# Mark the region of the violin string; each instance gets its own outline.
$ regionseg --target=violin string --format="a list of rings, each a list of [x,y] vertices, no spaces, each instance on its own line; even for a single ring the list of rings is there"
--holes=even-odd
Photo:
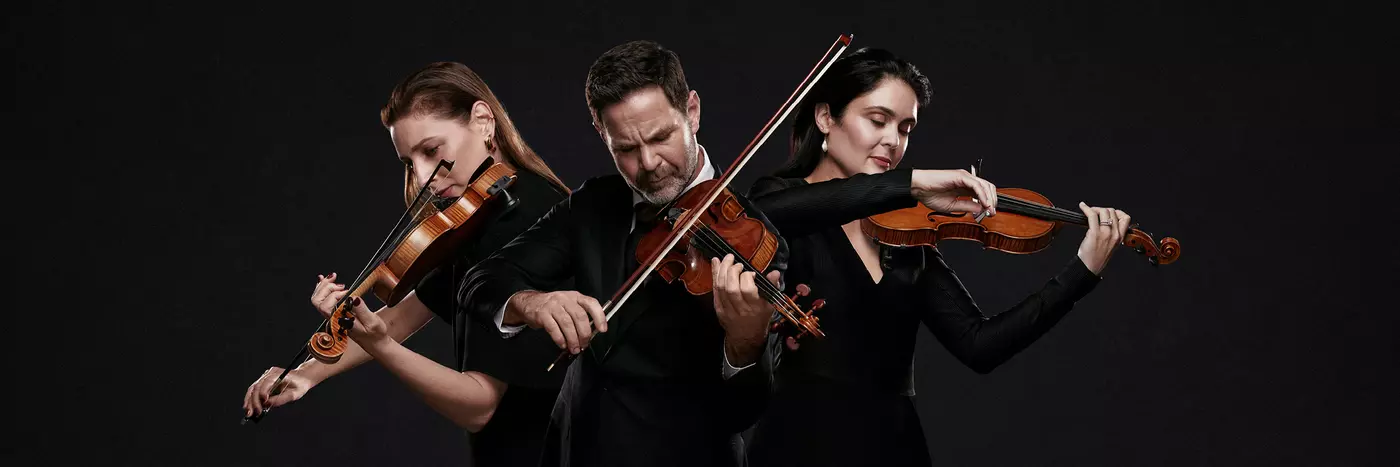
[[[1077,219],[1070,218],[1059,212],[1047,209],[1043,207],[1032,205],[1022,204],[1014,202],[1010,202],[1005,205],[1007,211],[1031,216],[1048,220],[1075,222]]]
[[[1057,216],[1061,220],[1068,222],[1074,222],[1083,224],[1087,224],[1087,219],[1083,214],[1065,209],[1049,206],[1010,196],[1003,195],[999,195],[999,198],[1004,198],[1013,202],[1013,204],[1018,204],[1041,212],[1052,213]]]
[[[727,242],[721,242],[717,245],[715,239],[707,237],[705,230],[710,229],[701,230],[703,227],[696,227],[686,234],[692,239],[694,244],[706,250],[713,256],[717,258],[726,253],[732,254],[737,258],[746,263],[739,254],[730,248],[724,248],[728,246]],[[761,282],[756,280],[755,283],[758,287],[762,288],[766,298],[773,299],[774,287],[765,280]],[[760,284],[761,283],[768,284],[767,286]]]
[[[1005,207],[1010,207],[1009,212],[1034,216],[1047,219],[1075,223],[1083,225],[1087,224],[1087,218],[1082,214],[1060,208],[1052,207],[1005,195],[999,195],[999,204]]]
[[[436,198],[435,194],[425,193],[415,199],[407,210],[411,215],[406,223],[400,222],[399,229],[391,234],[390,239],[374,256],[373,260],[365,267],[346,290],[353,291],[362,285],[376,266],[387,260],[397,248],[415,228],[419,226],[425,217],[423,213],[425,208],[432,205],[431,200]],[[336,305],[337,310],[352,298],[348,292]]]
[[[750,269],[754,269],[745,259],[731,248],[724,248],[730,246],[721,239],[708,238],[705,234],[718,235],[706,225],[693,228],[687,235],[693,239],[695,244],[710,252],[713,256],[718,257],[724,253],[732,254]],[[777,290],[775,286],[766,280],[755,280],[755,284],[769,301],[778,306],[782,306],[790,312],[792,307],[781,292]]]
[[[1058,212],[1047,206],[1041,205],[1017,198],[1004,195],[999,195],[999,202],[1005,206],[1011,208],[1009,211],[1022,214],[1048,218],[1048,220],[1054,220],[1069,221],[1069,219],[1065,219],[1062,213]]]
[[[755,283],[763,297],[768,300],[770,304],[782,308],[795,316],[801,316],[801,310],[786,297],[782,292],[777,290],[775,286],[766,280],[760,280],[756,278]],[[705,250],[709,250],[712,255],[719,257],[717,253],[721,253],[711,240],[704,238],[698,231],[687,234],[693,240],[697,241],[695,244]],[[743,260],[743,257],[735,253],[730,250],[730,253]]]
[[[700,245],[707,247],[712,253],[726,253],[731,254],[749,269],[755,269],[743,256],[739,254],[720,236],[707,225],[701,224],[692,228],[691,238],[700,240]],[[775,285],[764,279],[756,278],[755,283],[760,290],[773,305],[782,307],[790,313],[794,313],[793,306],[787,296],[777,289]],[[800,313],[800,308],[795,312]],[[719,254],[713,255],[719,258]]]
[[[419,220],[422,207],[436,195],[427,190],[428,185],[423,183],[413,201],[395,223],[388,238],[381,244],[372,256],[370,260],[356,277],[357,279],[367,277],[370,272],[389,255],[402,240],[405,233],[411,230],[414,223]],[[439,170],[447,161],[440,161],[437,170]],[[358,287],[358,279],[355,287]]]
[[[696,229],[700,232],[712,238],[701,237],[701,241],[706,241],[712,246],[717,243],[721,251],[725,253],[733,254],[737,260],[741,262],[748,268],[752,270],[757,269],[736,251],[714,231],[707,225],[703,225]],[[781,302],[774,305],[781,305],[788,307],[786,296],[772,284],[766,280],[755,280],[757,286],[765,291],[769,294],[768,298]]]

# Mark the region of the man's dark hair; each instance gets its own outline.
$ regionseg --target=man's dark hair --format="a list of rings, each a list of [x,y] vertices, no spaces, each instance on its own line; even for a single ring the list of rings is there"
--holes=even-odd
[[[625,43],[612,48],[597,59],[589,69],[586,82],[586,100],[595,123],[600,122],[599,115],[606,107],[620,102],[633,92],[652,85],[661,87],[672,107],[684,113],[689,90],[678,55],[653,41],[639,40]]]

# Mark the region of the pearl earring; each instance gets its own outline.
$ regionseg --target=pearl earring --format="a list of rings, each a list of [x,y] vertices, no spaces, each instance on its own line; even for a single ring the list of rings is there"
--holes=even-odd
[[[823,153],[827,152],[828,148],[827,140],[825,136],[821,144],[821,149]]]

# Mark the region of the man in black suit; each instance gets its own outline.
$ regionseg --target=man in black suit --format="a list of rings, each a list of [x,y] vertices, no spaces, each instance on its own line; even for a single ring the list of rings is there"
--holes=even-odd
[[[492,321],[506,336],[527,326],[546,330],[560,347],[576,354],[558,398],[541,465],[736,465],[737,436],[760,416],[770,392],[772,360],[780,349],[765,345],[773,310],[758,294],[754,280],[767,280],[781,287],[780,272],[785,266],[788,248],[782,239],[766,279],[745,271],[730,258],[712,259],[714,294],[691,296],[679,282],[668,284],[653,273],[608,323],[598,302],[610,298],[637,268],[636,241],[653,228],[656,210],[717,173],[696,137],[700,121],[699,94],[689,89],[677,55],[653,42],[635,41],[610,49],[591,66],[585,90],[594,123],[620,173],[591,179],[494,256],[478,264],[460,290],[475,318]],[[572,276],[578,291],[537,292],[533,289]],[[755,207],[740,197],[747,214],[772,227]]]

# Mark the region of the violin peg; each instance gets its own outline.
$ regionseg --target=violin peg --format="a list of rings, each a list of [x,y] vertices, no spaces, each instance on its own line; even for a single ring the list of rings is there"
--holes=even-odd
[[[812,305],[809,310],[809,313],[814,312],[824,307],[825,303],[825,299],[819,299],[814,301]]]
[[[807,296],[810,292],[810,287],[805,284],[799,284],[796,286],[797,296],[802,297]]]

